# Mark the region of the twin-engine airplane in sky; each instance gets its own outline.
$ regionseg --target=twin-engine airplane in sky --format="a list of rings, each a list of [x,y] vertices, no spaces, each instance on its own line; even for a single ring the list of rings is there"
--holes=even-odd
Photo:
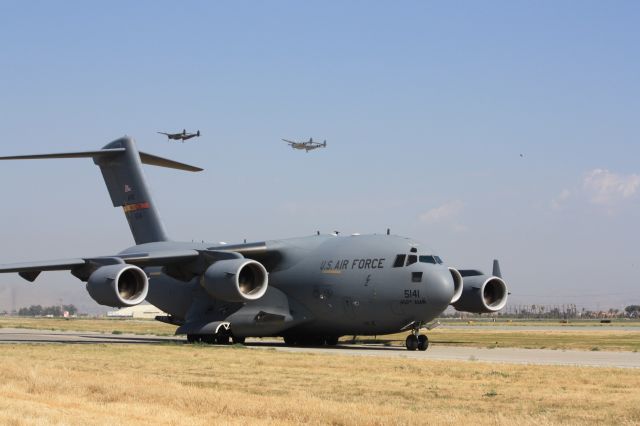
[[[1,160],[88,157],[101,169],[113,206],[122,207],[136,244],[116,254],[7,265],[0,265],[0,272],[16,272],[27,281],[34,281],[42,271],[66,270],[85,283],[89,295],[99,304],[112,307],[134,306],[146,300],[169,315],[155,318],[177,326],[176,334],[186,334],[188,342],[201,341],[214,343],[243,342],[246,337],[282,336],[286,344],[333,345],[344,335],[379,335],[407,331],[406,346],[409,350],[427,350],[428,336],[419,333],[450,305],[461,311],[480,313],[497,311],[506,306],[508,291],[495,261],[493,276],[474,270],[458,270],[445,264],[437,253],[408,238],[391,235],[315,235],[307,237],[227,245],[209,243],[175,242],[168,237],[142,172],[142,164],[146,164],[194,172],[203,169],[138,151],[132,138],[124,137],[107,144],[102,150],[53,154],[0,157]]]
[[[283,139],[282,140],[289,144],[293,149],[305,150],[307,153],[311,150],[322,148],[326,148],[327,144],[325,139],[323,143],[316,142],[315,143],[311,137],[308,141],[303,141],[299,142]]]
[[[188,140],[195,137],[200,137],[200,133],[199,129],[196,133],[187,133],[185,128],[182,133],[171,133],[159,132],[157,133],[162,134],[167,136],[169,140],[182,140],[183,144],[186,140]]]

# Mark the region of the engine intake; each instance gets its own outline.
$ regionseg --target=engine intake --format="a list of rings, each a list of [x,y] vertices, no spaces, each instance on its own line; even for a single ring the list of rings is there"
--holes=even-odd
[[[455,268],[449,267],[449,270],[453,278],[454,284],[454,294],[450,302],[452,304],[458,301],[462,295],[463,289],[463,278],[459,271]]]
[[[475,313],[490,313],[500,311],[507,303],[508,292],[506,284],[501,278],[495,276],[479,275],[477,276],[469,276],[463,278],[463,289],[460,298],[452,304],[456,310],[461,311]]]
[[[264,266],[260,263],[254,260],[242,258],[238,259],[221,260],[214,263],[205,271],[201,278],[201,285],[207,292],[211,296],[215,298],[230,302],[244,302],[260,299],[265,293],[268,286],[268,274]]]
[[[92,273],[88,280],[86,287],[89,294],[96,302],[102,305],[113,307],[123,307],[134,306],[144,301],[148,292],[148,278],[145,272],[140,268],[133,265],[117,264],[113,265],[102,266]]]

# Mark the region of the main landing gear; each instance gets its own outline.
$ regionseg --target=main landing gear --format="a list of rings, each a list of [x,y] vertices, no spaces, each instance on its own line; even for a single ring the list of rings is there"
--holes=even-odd
[[[417,350],[422,351],[426,351],[429,345],[429,341],[426,335],[419,334],[419,326],[412,330],[412,334],[407,337],[405,343],[407,350],[413,351]]]
[[[338,343],[339,336],[316,336],[310,335],[306,336],[294,335],[286,335],[282,337],[284,338],[285,345],[290,346],[332,346],[336,346]]]
[[[201,343],[223,345],[227,345],[231,343],[236,344],[244,344],[245,340],[245,337],[237,336],[233,335],[229,330],[222,330],[216,334],[187,334],[187,343]]]

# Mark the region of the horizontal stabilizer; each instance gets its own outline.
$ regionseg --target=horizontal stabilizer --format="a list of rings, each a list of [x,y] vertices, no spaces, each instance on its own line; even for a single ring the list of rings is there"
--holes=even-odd
[[[33,155],[6,156],[0,157],[0,160],[11,160],[34,159],[53,159],[76,158],[93,158],[106,156],[124,152],[126,148],[113,148],[109,149],[105,149],[96,151],[68,152],[64,153],[37,154]]]
[[[141,161],[144,164],[176,169],[185,171],[198,172],[204,169],[175,161],[143,152],[139,152]]]
[[[101,158],[116,154],[124,153],[127,149],[123,148],[109,148],[95,151],[83,151],[77,152],[55,153],[29,155],[7,156],[0,157],[0,160],[17,160],[40,159],[55,159],[78,158]],[[194,172],[198,172],[204,169],[197,167],[143,152],[139,152],[140,159],[143,164]]]

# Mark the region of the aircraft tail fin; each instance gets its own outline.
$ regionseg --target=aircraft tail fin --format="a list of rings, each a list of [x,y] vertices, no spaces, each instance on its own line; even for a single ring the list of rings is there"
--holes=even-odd
[[[133,140],[128,137],[123,137],[106,145],[102,150],[48,154],[0,157],[0,160],[27,159],[84,158],[92,158],[95,164],[100,167],[106,185],[114,207],[122,206],[136,244],[169,240],[164,227],[152,198],[142,170],[141,164],[146,164],[195,172],[203,169],[138,151]]]
[[[493,262],[493,268],[492,275],[499,278],[502,278],[499,262],[497,259],[494,259]]]

